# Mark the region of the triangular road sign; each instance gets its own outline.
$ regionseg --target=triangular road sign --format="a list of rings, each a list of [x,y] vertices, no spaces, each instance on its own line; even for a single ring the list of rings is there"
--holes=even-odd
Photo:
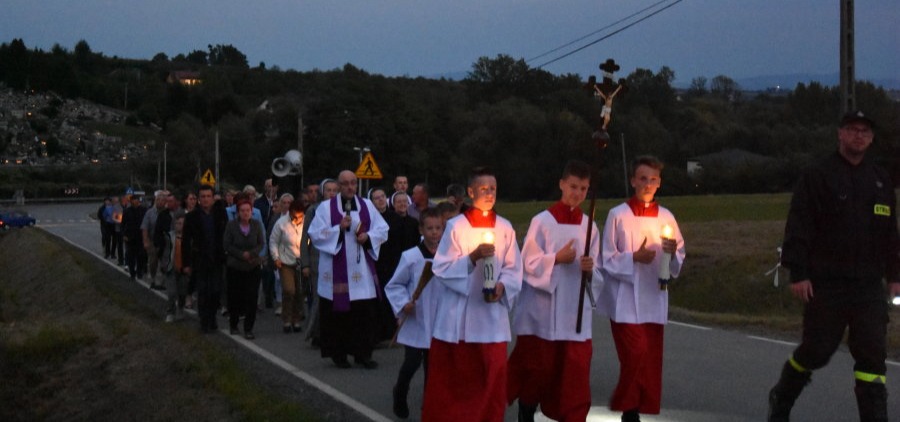
[[[371,153],[367,152],[359,166],[355,172],[356,176],[361,179],[382,179],[383,177],[381,172]]]
[[[212,173],[210,169],[207,169],[206,171],[201,178],[200,181],[201,184],[210,186],[215,187],[216,183],[216,180]]]

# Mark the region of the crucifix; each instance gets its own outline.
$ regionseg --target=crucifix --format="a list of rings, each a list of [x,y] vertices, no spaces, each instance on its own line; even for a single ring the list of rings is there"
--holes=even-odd
[[[610,138],[607,130],[611,117],[613,102],[616,97],[624,94],[627,90],[625,79],[621,79],[617,82],[613,82],[613,73],[621,69],[617,63],[611,58],[598,66],[603,72],[602,82],[598,84],[594,75],[590,76],[588,83],[583,87],[602,103],[601,113],[600,117],[602,122],[597,130],[593,133],[592,137],[604,148],[608,142]]]

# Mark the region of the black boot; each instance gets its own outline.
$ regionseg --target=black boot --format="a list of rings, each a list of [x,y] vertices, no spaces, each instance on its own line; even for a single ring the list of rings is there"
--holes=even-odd
[[[398,384],[394,386],[392,391],[393,395],[393,411],[396,416],[402,419],[406,419],[409,415],[409,410],[407,400],[408,390],[409,386],[401,386]]]
[[[811,375],[810,371],[802,372],[797,371],[789,362],[785,362],[779,381],[769,392],[769,407],[767,420],[770,422],[788,422],[793,405],[805,386],[809,383]]]
[[[885,385],[880,383],[868,382],[857,380],[854,390],[857,400],[859,413],[861,422],[887,422],[887,394]]]
[[[640,422],[640,418],[639,413],[637,409],[634,409],[623,412],[621,419],[622,422]]]
[[[518,422],[534,422],[534,415],[537,409],[537,405],[524,405],[520,400],[518,407]]]

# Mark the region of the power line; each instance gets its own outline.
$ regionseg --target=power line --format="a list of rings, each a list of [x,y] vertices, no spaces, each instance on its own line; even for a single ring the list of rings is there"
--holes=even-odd
[[[572,55],[598,43],[613,36],[663,11],[679,3],[684,0],[677,0],[672,3],[640,19],[613,32],[589,43],[563,55],[541,64],[535,67],[538,69]]]
[[[585,39],[617,25],[632,18],[669,0],[660,0],[660,1],[621,19],[567,43],[531,58],[525,60],[527,63],[560,50]]]

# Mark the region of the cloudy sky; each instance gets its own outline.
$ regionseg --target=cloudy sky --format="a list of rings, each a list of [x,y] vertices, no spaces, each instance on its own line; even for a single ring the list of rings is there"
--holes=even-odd
[[[724,75],[737,79],[763,75],[802,73],[830,74],[839,72],[839,0],[681,0],[591,0],[179,0],[134,1],[130,0],[6,0],[0,10],[0,43],[21,37],[29,48],[50,49],[55,43],[71,50],[79,40],[86,40],[94,52],[128,58],[149,59],[161,52],[171,56],[196,50],[206,51],[209,44],[232,44],[247,56],[251,67],[263,62],[268,66],[302,71],[334,69],[350,63],[369,72],[393,76],[430,76],[468,71],[479,57],[503,54],[526,59],[533,68],[606,35],[635,19],[588,37],[566,49],[532,60],[537,56],[589,34],[658,3],[641,17],[666,5],[675,5],[601,42],[543,68],[553,73],[598,74],[597,65],[610,56],[622,65],[622,76],[638,67],[654,70],[666,65],[675,71],[677,83],[688,83],[693,77]],[[897,78],[900,73],[900,0],[855,0],[857,79]]]

